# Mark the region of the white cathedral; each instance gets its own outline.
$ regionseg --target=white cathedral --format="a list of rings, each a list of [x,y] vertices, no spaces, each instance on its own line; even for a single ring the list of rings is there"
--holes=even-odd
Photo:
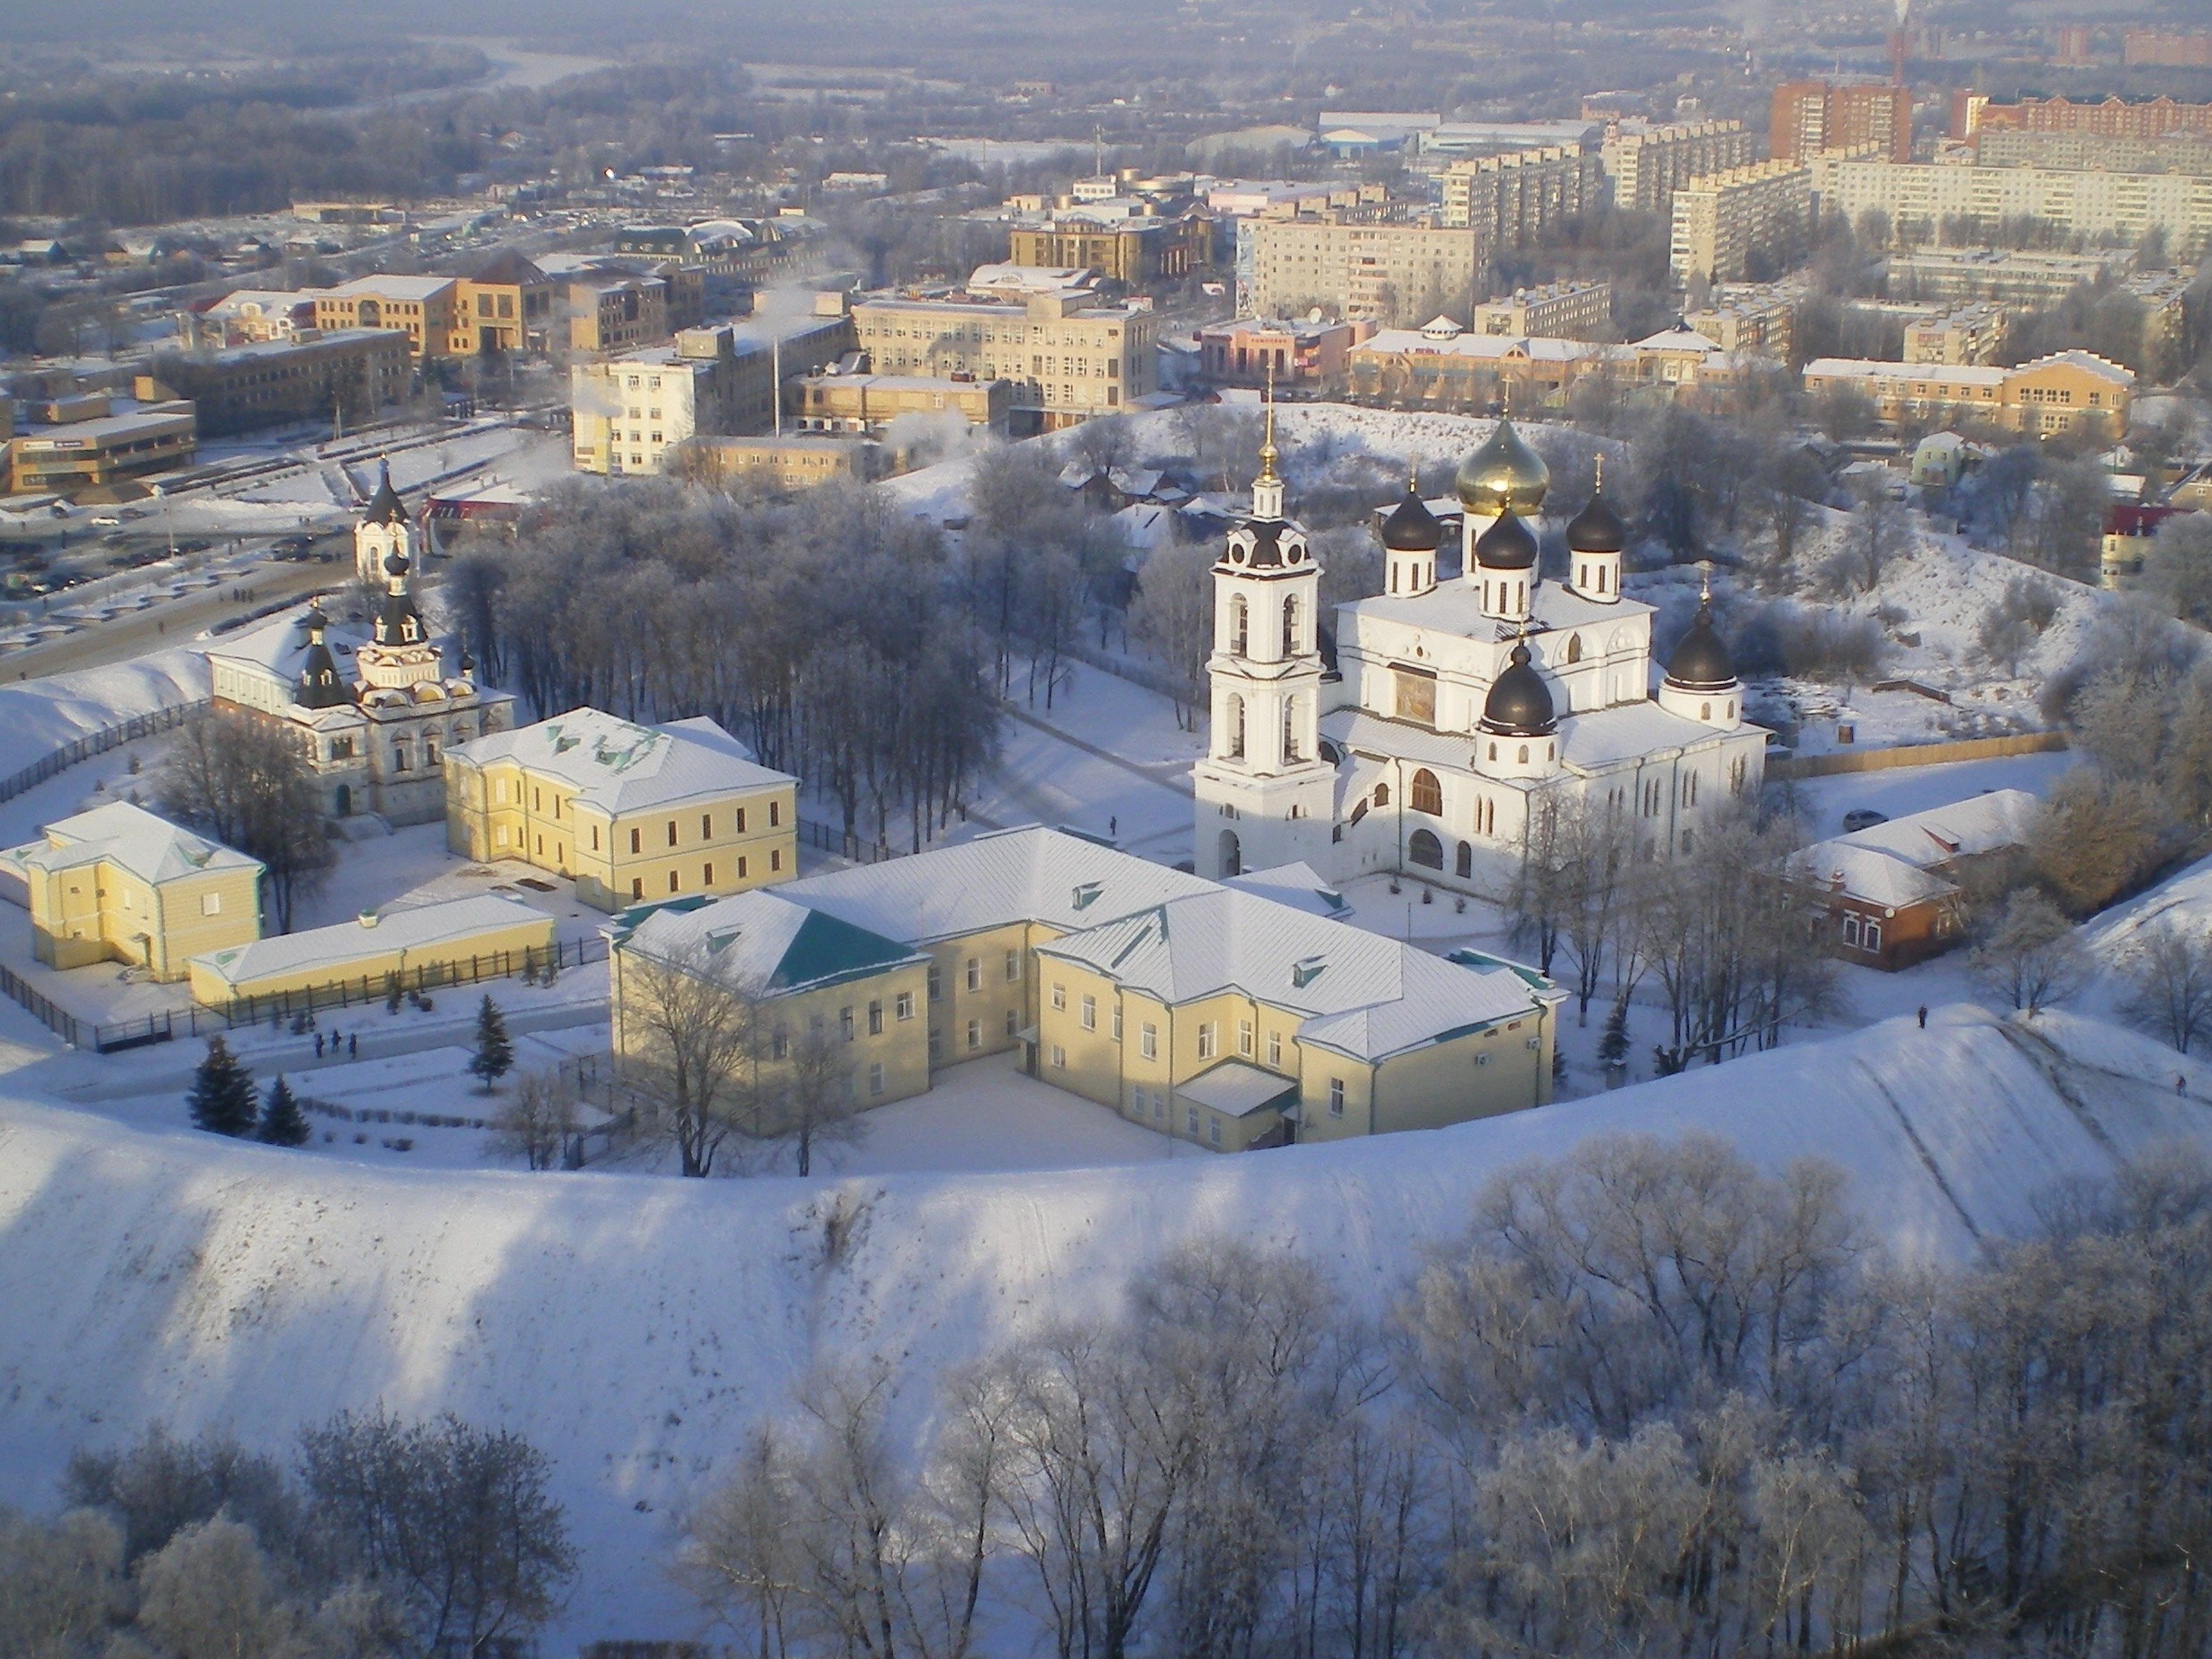
[[[1495,897],[1512,882],[1532,825],[1547,804],[1598,797],[1633,820],[1640,843],[1658,857],[1691,849],[1702,820],[1761,788],[1766,732],[1747,722],[1729,655],[1704,604],[1651,688],[1652,608],[1621,595],[1625,526],[1600,490],[1566,526],[1570,575],[1565,584],[1539,579],[1539,541],[1526,521],[1542,509],[1549,473],[1506,420],[1458,469],[1455,487],[1463,509],[1463,575],[1440,583],[1436,567],[1445,529],[1412,486],[1383,524],[1384,592],[1336,608],[1335,662],[1323,659],[1317,568],[1301,527],[1285,518],[1271,411],[1250,517],[1231,529],[1216,565],[1209,754],[1194,767],[1196,871],[1216,879],[1299,861],[1332,881],[1384,870]]]

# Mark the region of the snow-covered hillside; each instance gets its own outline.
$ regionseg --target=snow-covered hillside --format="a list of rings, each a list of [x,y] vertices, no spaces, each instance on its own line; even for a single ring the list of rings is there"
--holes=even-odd
[[[1472,1192],[1493,1172],[1606,1131],[1715,1131],[1768,1168],[1807,1154],[1840,1163],[1873,1234],[1905,1258],[1958,1259],[1982,1238],[2028,1226],[2037,1190],[2174,1135],[2212,1141],[2212,1071],[2105,1026],[2051,1018],[2031,1034],[1964,1006],[1937,1011],[1924,1032],[1909,1020],[1608,1095],[1440,1132],[1232,1159],[1180,1157],[1042,1172],[690,1183],[634,1176],[389,1172],[179,1132],[155,1135],[26,1099],[0,1104],[0,1492],[43,1503],[71,1447],[133,1436],[154,1416],[186,1430],[218,1422],[274,1448],[335,1409],[382,1402],[405,1413],[451,1410],[520,1429],[549,1451],[587,1563],[570,1630],[592,1636],[675,1630],[688,1612],[663,1575],[677,1514],[709,1482],[755,1413],[781,1407],[810,1365],[878,1354],[905,1368],[908,1424],[926,1409],[926,1375],[1044,1321],[1110,1307],[1129,1275],[1160,1248],[1216,1231],[1306,1253],[1370,1304],[1389,1297],[1424,1248],[1458,1231]]]

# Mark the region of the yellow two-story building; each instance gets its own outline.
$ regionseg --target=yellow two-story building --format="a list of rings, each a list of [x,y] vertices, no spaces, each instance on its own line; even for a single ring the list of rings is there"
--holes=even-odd
[[[519,730],[492,734],[447,751],[444,759],[449,849],[476,861],[516,859],[574,880],[579,898],[609,912],[648,899],[730,894],[790,879],[796,874],[796,779],[757,764],[745,747],[705,717],[646,727],[586,707]]]
[[[133,804],[116,802],[48,825],[41,841],[0,852],[0,867],[25,881],[36,960],[63,970],[109,960],[143,968],[159,982],[183,980],[194,955],[251,942],[261,937],[260,861],[193,834]]]
[[[1218,1151],[1437,1126],[1548,1103],[1558,990],[1534,972],[1494,960],[1449,961],[1335,919],[1342,906],[1302,866],[1218,883],[1162,867],[1078,836],[1034,828],[992,834],[953,847],[809,878],[777,890],[777,903],[827,916],[913,953],[879,973],[859,963],[824,1002],[842,1031],[847,1014],[870,1034],[883,1006],[902,1066],[911,1068],[917,1048],[924,1071],[1016,1049],[1033,1075],[1162,1133]],[[694,933],[745,920],[736,900],[701,906],[683,924]],[[618,944],[613,993],[617,1047],[622,1046],[625,996]]]

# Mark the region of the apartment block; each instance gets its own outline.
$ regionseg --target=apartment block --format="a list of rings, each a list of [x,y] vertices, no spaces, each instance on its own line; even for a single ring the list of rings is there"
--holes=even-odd
[[[1670,266],[1676,283],[1699,275],[1715,283],[1770,275],[1794,264],[1810,230],[1813,175],[1805,166],[1783,158],[1693,180],[1676,191],[1673,207]]]
[[[1845,390],[1866,397],[1884,422],[1973,420],[2002,429],[2042,436],[2075,431],[2107,439],[2125,435],[2135,376],[2130,370],[2082,350],[2067,350],[2018,366],[1916,365],[1851,359],[1817,359],[1803,370],[1804,389],[1813,397]]]
[[[2065,235],[2139,241],[2153,230],[2162,230],[2177,256],[2191,256],[2212,240],[2212,178],[2171,173],[2143,174],[2018,167],[1975,167],[1944,164],[1902,165],[1825,155],[1811,161],[1812,180],[1824,212],[1837,212],[1854,220],[1872,207],[1884,210],[1895,223],[1948,237],[1962,223],[1981,236],[2006,221],[2036,220]]]
[[[1455,161],[1445,167],[1438,179],[1441,192],[1440,224],[1447,230],[1472,230],[1484,258],[1532,245],[1548,230],[1594,203],[1603,174],[1601,152],[1575,146],[1549,145]]]
[[[2180,172],[2200,176],[2212,175],[2212,134],[2176,133],[2156,138],[2136,138],[2065,131],[1998,130],[1982,132],[1973,143],[1976,164],[1986,167],[2036,167],[2062,170],[2094,170],[2131,173]]]
[[[1996,101],[1982,94],[1961,89],[1952,95],[1950,133],[1954,139],[1969,140],[2000,131],[2062,132],[2147,140],[2189,132],[2212,138],[2212,104],[2186,104],[2166,96],[2132,102],[2112,95],[2096,103],[2075,103],[2062,95],[2046,98],[2029,96],[2008,103]]]
[[[1821,150],[1873,149],[1894,162],[1904,163],[1911,160],[1911,103],[1909,88],[1887,83],[1848,84],[1824,80],[1810,80],[1780,84],[1773,93],[1768,137],[1768,157],[1774,161],[1803,162]]]
[[[1017,437],[1055,429],[1124,409],[1154,391],[1159,317],[1145,305],[1105,303],[1085,290],[991,295],[962,288],[880,293],[857,300],[851,310],[854,338],[879,374],[1006,381],[1011,388],[1011,428]]]
[[[1477,334],[1533,336],[1583,339],[1603,339],[1612,332],[1612,293],[1610,282],[1562,281],[1540,287],[1518,289],[1510,295],[1476,306],[1469,327]]]
[[[1903,361],[1908,364],[1949,365],[1993,364],[2003,347],[2011,312],[2003,305],[1993,302],[1974,302],[1946,313],[1923,318],[1907,326],[1903,339]]]
[[[2081,255],[1978,248],[1924,248],[1892,255],[1888,262],[1887,291],[1893,301],[1955,303],[1982,299],[2014,301],[2039,307],[2063,298],[2078,284],[2128,275],[2135,263],[2133,250],[2111,249]]]
[[[1734,119],[1642,126],[1623,125],[1607,134],[1601,154],[1603,167],[1611,183],[1615,208],[1670,217],[1675,191],[1692,179],[1750,165],[1759,159],[1756,136]]]
[[[381,329],[404,336],[417,363],[455,356],[453,340],[458,293],[457,278],[446,276],[372,275],[358,278],[315,293],[315,327],[324,334],[354,329]]]
[[[414,357],[405,338],[394,331],[349,329],[203,352],[161,354],[154,362],[160,383],[195,404],[200,429],[217,437],[301,420],[357,422],[408,394],[414,378]]]
[[[1481,258],[1477,238],[1471,230],[1416,224],[1386,224],[1335,219],[1252,221],[1246,229],[1252,253],[1248,310],[1260,316],[1298,316],[1314,309],[1338,318],[1372,318],[1387,324],[1415,324],[1444,311],[1467,315],[1476,302]]]
[[[937,418],[950,413],[1002,437],[1008,434],[1013,399],[1013,388],[1002,379],[982,381],[936,376],[845,373],[803,376],[795,383],[796,412],[799,426],[807,432],[880,436],[894,421],[906,417]]]
[[[1795,306],[1789,298],[1778,295],[1728,295],[1718,293],[1705,308],[1684,314],[1685,327],[1728,352],[1751,354],[1786,360],[1791,350]]]
[[[728,432],[740,422],[740,382],[746,361],[737,353],[729,328],[687,330],[672,342],[603,361],[571,365],[573,455],[576,470],[614,475],[660,472],[668,450],[697,434]]]
[[[2212,32],[2179,33],[2131,28],[2123,32],[2123,62],[2130,67],[2212,68]]]

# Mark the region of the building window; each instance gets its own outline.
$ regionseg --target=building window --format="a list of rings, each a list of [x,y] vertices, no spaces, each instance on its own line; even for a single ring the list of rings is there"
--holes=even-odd
[[[1081,1027],[1087,1031],[1095,1031],[1097,1027],[1097,1006],[1095,996],[1086,994],[1079,999],[1079,1017]]]
[[[710,814],[703,814],[701,819],[701,833],[702,840],[712,839],[712,822]]]
[[[772,828],[779,826],[780,823],[780,802],[772,800],[769,804],[769,821]]]
[[[1004,956],[1004,978],[1007,983],[1017,982],[1021,978],[1020,957],[1018,950],[1007,950]]]
[[[875,1063],[871,1065],[869,1071],[868,1092],[872,1096],[880,1096],[885,1091],[885,1071],[882,1063]]]
[[[221,898],[220,893],[212,892],[202,896],[202,913],[203,916],[212,916],[220,915],[221,911]]]
[[[1196,1140],[1199,1134],[1199,1115],[1196,1107],[1187,1107],[1186,1123],[1187,1132],[1190,1138]]]
[[[1055,1011],[1064,1011],[1066,1007],[1066,995],[1064,986],[1055,982],[1051,987],[1050,996],[1050,1005]]]
[[[631,897],[633,900],[641,900],[643,888],[642,878],[633,878],[631,884]]]
[[[844,1005],[839,1010],[839,1028],[842,1040],[848,1042],[853,1041],[856,1034],[854,1011],[851,1005]]]
[[[771,873],[781,872],[781,849],[771,849]]]
[[[748,872],[748,860],[746,856],[741,855],[736,859],[736,878],[740,880],[746,879]]]
[[[740,807],[736,809],[736,832],[741,834],[746,832],[746,808]]]
[[[894,1004],[895,1017],[898,1021],[907,1022],[913,1018],[915,1008],[913,995],[909,992],[901,992],[896,996]]]
[[[971,993],[980,991],[981,980],[980,958],[970,957],[965,962],[965,982],[967,990]]]
[[[1860,942],[1860,918],[1855,914],[1846,913],[1843,919],[1842,934],[1844,944],[1856,949]]]
[[[938,968],[932,964],[927,972],[927,1000],[933,1004],[941,1000],[941,975]]]
[[[667,845],[673,848],[678,845],[678,826],[676,821],[671,819],[666,825],[666,834]]]
[[[1409,800],[1413,810],[1440,817],[1443,811],[1440,785],[1435,774],[1425,768],[1415,772],[1410,785]]]
[[[1870,952],[1879,952],[1882,948],[1882,928],[1879,923],[1870,919],[1864,924],[1863,934],[1864,948]]]
[[[940,1032],[933,1026],[928,1032],[928,1058],[932,1065],[937,1064],[941,1058],[942,1042]]]
[[[668,889],[672,894],[680,891],[679,874],[676,870],[672,870],[669,873],[668,881]]]
[[[710,861],[703,865],[703,886],[711,887],[715,882],[714,865]]]
[[[635,827],[630,831],[630,851],[633,855],[641,852],[641,830]]]
[[[1279,1068],[1282,1061],[1282,1041],[1280,1031],[1270,1031],[1268,1039],[1268,1063],[1270,1068]]]
[[[1066,1056],[1064,1048],[1061,1045],[1055,1044],[1051,1046],[1050,1056],[1050,1063],[1055,1068],[1064,1069],[1066,1066]]]
[[[1213,1146],[1217,1148],[1222,1144],[1221,1127],[1221,1121],[1218,1114],[1208,1114],[1208,1141]]]
[[[1238,1050],[1240,1056],[1250,1058],[1254,1054],[1255,1036],[1252,1024],[1250,1021],[1239,1020],[1237,1028]]]
[[[1143,1023],[1140,1030],[1140,1053],[1144,1058],[1149,1059],[1157,1058],[1157,1027],[1150,1023]]]
[[[1118,1004],[1111,1011],[1111,1040],[1118,1043],[1123,1038],[1123,1012]]]
[[[1196,1053],[1199,1059],[1207,1059],[1214,1057],[1217,1042],[1217,1028],[1215,1023],[1208,1022],[1198,1026],[1196,1037]]]
[[[772,1059],[781,1060],[789,1056],[789,1039],[785,1027],[779,1025],[772,1030],[771,1040],[771,1050]]]
[[[867,1012],[867,1031],[870,1035],[880,1035],[884,1029],[884,1011],[882,1002],[879,999],[869,1002]]]

